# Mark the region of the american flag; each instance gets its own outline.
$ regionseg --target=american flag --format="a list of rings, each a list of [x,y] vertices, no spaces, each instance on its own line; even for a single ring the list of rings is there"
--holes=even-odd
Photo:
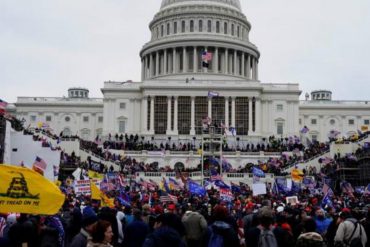
[[[202,53],[202,59],[203,61],[207,61],[212,60],[213,54],[211,52],[205,51],[203,52]]]
[[[160,201],[163,203],[172,202],[176,204],[177,204],[178,200],[176,196],[169,194],[165,195],[160,196]]]
[[[7,108],[8,103],[0,99],[0,112],[5,112],[6,106]]]
[[[33,167],[39,169],[43,172],[46,170],[47,165],[43,159],[37,156],[36,157],[34,164],[33,162]]]

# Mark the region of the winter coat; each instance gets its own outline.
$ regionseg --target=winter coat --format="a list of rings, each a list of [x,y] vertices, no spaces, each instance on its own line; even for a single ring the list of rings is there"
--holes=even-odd
[[[196,212],[189,211],[187,212],[186,212],[182,219],[182,221],[185,227],[186,231],[186,238],[189,240],[200,240],[204,234],[207,229],[207,222],[204,217],[200,213]]]
[[[349,241],[360,236],[360,230],[361,232],[361,237],[363,246],[366,246],[367,239],[366,232],[363,226],[359,223],[357,223],[357,220],[353,218],[349,218],[351,219],[347,219],[339,224],[334,240],[336,242],[342,242]],[[358,225],[356,231],[351,240],[350,238],[355,228],[355,227],[356,222]]]

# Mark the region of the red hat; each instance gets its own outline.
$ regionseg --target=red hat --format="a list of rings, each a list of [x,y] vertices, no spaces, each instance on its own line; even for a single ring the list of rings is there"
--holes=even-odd
[[[167,209],[170,210],[175,210],[176,208],[177,207],[173,204],[169,204],[171,205],[168,205]]]
[[[351,213],[351,210],[348,208],[344,208],[340,211],[343,213],[349,213],[347,214]]]

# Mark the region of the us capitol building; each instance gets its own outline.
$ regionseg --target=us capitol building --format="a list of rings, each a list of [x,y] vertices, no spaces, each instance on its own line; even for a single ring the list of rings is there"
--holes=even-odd
[[[171,136],[172,140],[183,139],[190,139],[201,133],[202,119],[208,117],[219,126],[234,127],[237,135],[246,140],[255,140],[272,135],[285,137],[299,134],[304,125],[310,129],[307,135],[313,139],[325,141],[330,130],[340,131],[342,135],[349,135],[369,125],[370,117],[370,109],[367,101],[333,101],[331,90],[318,90],[305,95],[306,100],[299,101],[301,92],[298,84],[280,84],[262,83],[259,79],[258,67],[260,56],[258,48],[250,40],[251,25],[242,11],[239,0],[163,0],[159,11],[150,23],[151,40],[145,44],[140,52],[141,64],[141,81],[114,82],[110,81],[104,82],[103,99],[89,98],[89,90],[82,88],[69,88],[67,97],[18,97],[13,110],[18,117],[25,120],[25,126],[29,125],[35,127],[40,123],[46,123],[58,134],[63,131],[65,135],[77,134],[83,138],[92,140],[97,136],[120,133],[136,134],[155,137],[161,139]],[[208,61],[208,69],[202,65],[202,54],[206,51],[212,54],[212,59]],[[209,92],[219,95],[215,97],[208,97]]]

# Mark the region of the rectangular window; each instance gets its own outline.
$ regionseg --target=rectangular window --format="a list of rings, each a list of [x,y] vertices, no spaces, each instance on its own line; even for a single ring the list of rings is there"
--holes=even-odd
[[[126,103],[120,103],[120,109],[126,109]]]
[[[218,20],[216,23],[216,33],[219,33],[220,31],[220,24]]]
[[[237,37],[240,37],[240,26],[237,26]]]
[[[84,116],[83,118],[83,122],[88,122],[89,121],[89,117],[88,116]]]
[[[52,117],[50,116],[46,116],[46,121],[50,122],[51,120],[52,122]]]
[[[103,122],[103,117],[101,116],[98,117],[98,122],[101,123]]]
[[[364,125],[369,125],[370,121],[370,120],[366,119],[364,121]]]
[[[207,25],[207,32],[211,32],[212,28],[212,24],[211,20],[208,20]]]
[[[231,27],[231,35],[234,36],[235,32],[234,28],[234,24],[232,24]]]
[[[248,132],[250,132],[253,130],[249,130],[249,121],[251,121],[249,118],[249,101],[248,97],[236,97],[235,102],[235,125],[237,126],[231,126],[236,128],[237,135],[248,135]]]
[[[165,26],[161,25],[161,37],[165,36],[164,35],[164,27]]]
[[[279,135],[283,135],[283,123],[279,122],[278,124],[277,122],[277,134]]]
[[[354,125],[354,119],[349,119],[348,122],[349,125]]]
[[[178,33],[177,32],[177,22],[174,22],[174,34]]]
[[[190,131],[190,129],[191,121],[190,123],[191,117],[191,97],[181,96],[179,97],[178,98],[178,132],[180,135],[185,134],[183,135],[188,135]]]
[[[277,112],[282,112],[283,110],[283,105],[281,104],[277,104],[276,108]]]
[[[190,20],[190,32],[194,32],[194,21],[192,20]]]
[[[202,132],[202,119],[208,116],[208,98],[206,97],[195,97],[195,118],[196,134],[201,134]]]
[[[155,134],[166,134],[167,124],[167,97],[165,96],[157,96],[155,97],[154,110],[154,126]]]
[[[166,30],[168,36],[170,33],[170,23],[167,23],[167,27]]]
[[[226,22],[224,24],[224,34],[227,34],[228,33],[227,26],[228,26]]]
[[[119,121],[119,133],[125,133],[125,130],[126,122],[122,120],[123,121]]]
[[[311,123],[312,125],[316,125],[317,123],[317,119],[311,119]]]
[[[31,121],[34,121],[32,122],[36,121],[36,116],[35,115],[31,115],[30,117]]]
[[[199,27],[198,25],[199,32],[202,32],[203,30],[203,24],[202,20],[199,20]]]
[[[181,24],[181,32],[184,33],[185,31],[185,21],[182,21]]]

